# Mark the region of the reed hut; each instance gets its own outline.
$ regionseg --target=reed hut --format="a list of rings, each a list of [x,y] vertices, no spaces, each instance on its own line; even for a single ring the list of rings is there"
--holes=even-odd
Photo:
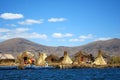
[[[64,51],[64,55],[61,61],[61,64],[72,64],[73,62],[69,56],[67,52],[68,51]]]
[[[54,54],[52,54],[50,55],[46,58],[46,60],[49,64],[50,63],[54,63],[59,62],[59,57],[56,55]]]
[[[32,59],[32,57],[35,61],[34,56],[35,55],[31,53],[31,52],[26,51],[22,53],[17,56],[18,59],[20,64],[22,63],[27,64],[29,64],[29,59]]]
[[[37,61],[37,65],[43,66],[47,63],[46,62],[45,60],[47,56],[46,53],[39,53],[39,57]]]
[[[98,65],[106,65],[107,64],[103,58],[102,55],[102,51],[100,49],[98,52],[98,55],[93,63],[93,64]]]
[[[14,63],[15,61],[15,57],[11,54],[0,54],[0,63]]]
[[[74,64],[78,64],[85,63],[89,61],[90,61],[90,54],[89,56],[86,52],[80,51],[75,54],[73,65]]]

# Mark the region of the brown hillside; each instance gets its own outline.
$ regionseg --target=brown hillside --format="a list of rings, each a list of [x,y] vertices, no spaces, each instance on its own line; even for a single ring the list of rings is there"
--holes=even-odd
[[[39,44],[33,42],[22,38],[12,38],[14,39],[5,40],[7,41],[0,42],[0,53],[10,53],[14,55],[15,56],[20,53],[26,51],[30,51],[36,55],[38,55],[38,52],[44,52],[48,54],[55,54],[61,56],[62,56],[64,51],[67,51],[70,56],[72,56],[79,51],[82,50],[88,53],[89,54],[91,54],[96,55],[99,49],[100,49],[105,52],[105,53],[109,55],[109,54],[112,55],[120,55],[120,39],[115,39],[117,38],[113,39],[104,41],[99,41],[93,42],[89,44],[83,45],[85,46],[69,47],[60,46],[58,47],[54,47],[46,46]]]

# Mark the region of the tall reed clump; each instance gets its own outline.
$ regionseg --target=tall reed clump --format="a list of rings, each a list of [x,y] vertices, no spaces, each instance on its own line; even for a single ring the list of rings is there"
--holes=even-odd
[[[112,56],[110,60],[110,64],[120,64],[120,56]]]

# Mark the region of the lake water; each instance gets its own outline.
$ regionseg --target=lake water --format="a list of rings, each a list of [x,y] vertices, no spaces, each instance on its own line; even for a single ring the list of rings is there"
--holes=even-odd
[[[97,68],[82,68],[78,69],[47,69],[31,70],[0,70],[0,80],[120,80],[120,68],[101,68],[103,69],[99,68],[101,69]]]

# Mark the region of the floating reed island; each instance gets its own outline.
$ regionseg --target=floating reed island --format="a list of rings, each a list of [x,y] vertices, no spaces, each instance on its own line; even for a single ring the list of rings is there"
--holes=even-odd
[[[103,52],[100,50],[98,50],[98,53],[97,57],[94,57],[92,54],[88,54],[83,51],[80,51],[75,54],[72,58],[70,58],[67,52],[68,51],[64,51],[64,55],[61,57],[58,56],[54,54],[50,54],[49,56],[45,55],[47,54],[42,52],[37,54],[39,55],[37,56],[36,56],[32,53],[28,51],[26,51],[22,53],[19,54],[16,59],[10,54],[0,54],[0,66],[18,66],[19,69],[25,69],[26,66],[36,66],[47,67],[51,66],[55,68],[65,69],[68,68],[99,68],[114,67],[120,67],[120,57],[118,56],[113,56],[108,58],[104,58],[103,56]]]

